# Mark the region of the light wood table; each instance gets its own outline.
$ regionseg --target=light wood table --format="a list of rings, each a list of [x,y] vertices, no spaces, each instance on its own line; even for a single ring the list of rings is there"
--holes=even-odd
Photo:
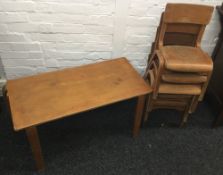
[[[117,102],[137,97],[138,99],[134,121],[133,132],[134,137],[138,135],[140,127],[144,104],[146,94],[150,93],[151,89],[129,63],[125,57],[93,64],[51,72],[41,74],[13,80],[9,80],[6,87],[8,100],[10,108],[13,124],[15,131],[25,129],[33,154],[36,164],[38,170],[44,169],[44,162],[36,126],[44,123],[49,122],[82,112],[90,110]]]

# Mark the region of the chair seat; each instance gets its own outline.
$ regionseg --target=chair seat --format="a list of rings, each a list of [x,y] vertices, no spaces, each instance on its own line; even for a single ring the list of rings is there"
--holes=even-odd
[[[208,72],[212,71],[213,65],[211,58],[205,53],[200,49],[198,48],[186,46],[165,46],[160,49],[163,56],[165,60],[165,65],[166,69],[174,71],[185,72]]]
[[[158,92],[161,94],[168,94],[175,95],[173,94],[188,95],[199,95],[201,92],[201,85],[196,85],[198,84],[193,85],[181,84],[176,84],[166,83],[162,82],[159,86],[159,88]],[[154,74],[153,70],[149,70],[149,73],[147,79],[146,79],[152,88],[154,85]]]
[[[159,87],[159,91],[158,92],[162,94],[174,94],[191,95],[199,95],[201,92],[201,86],[199,85],[194,85],[176,84],[165,83],[161,83]]]
[[[175,83],[203,83],[207,81],[207,76],[203,75],[196,74],[192,73],[173,73],[168,72],[162,75],[162,80],[166,82]]]

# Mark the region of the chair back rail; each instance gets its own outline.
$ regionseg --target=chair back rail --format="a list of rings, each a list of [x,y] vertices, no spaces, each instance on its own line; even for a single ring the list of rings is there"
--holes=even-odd
[[[206,26],[209,22],[211,18],[211,15],[213,11],[213,7],[204,5],[186,4],[179,4],[181,3],[176,4],[168,3],[166,7],[165,11],[161,20],[160,33],[157,35],[159,35],[158,46],[157,48],[159,48],[166,45],[182,45],[196,47],[200,47],[200,43]]]

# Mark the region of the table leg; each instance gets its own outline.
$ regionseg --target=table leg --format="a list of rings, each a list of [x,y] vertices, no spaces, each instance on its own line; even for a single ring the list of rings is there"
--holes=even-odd
[[[144,94],[143,96],[139,96],[137,102],[136,110],[134,120],[133,135],[133,137],[135,137],[139,135],[139,133],[142,117],[143,111],[145,103],[145,97],[146,97]]]
[[[36,164],[37,170],[39,171],[44,169],[44,162],[42,154],[41,147],[39,140],[37,129],[35,126],[33,127],[26,128],[26,132],[30,146],[31,146],[31,148]]]

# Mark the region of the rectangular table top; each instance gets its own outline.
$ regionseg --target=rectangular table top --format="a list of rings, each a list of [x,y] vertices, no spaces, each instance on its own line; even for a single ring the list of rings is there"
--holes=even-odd
[[[13,80],[9,80],[7,83],[7,93],[9,101],[14,129],[19,130],[58,119],[71,115],[92,109],[120,101],[147,94],[152,91],[151,89],[125,58],[118,58],[93,64],[51,72],[41,74]]]

